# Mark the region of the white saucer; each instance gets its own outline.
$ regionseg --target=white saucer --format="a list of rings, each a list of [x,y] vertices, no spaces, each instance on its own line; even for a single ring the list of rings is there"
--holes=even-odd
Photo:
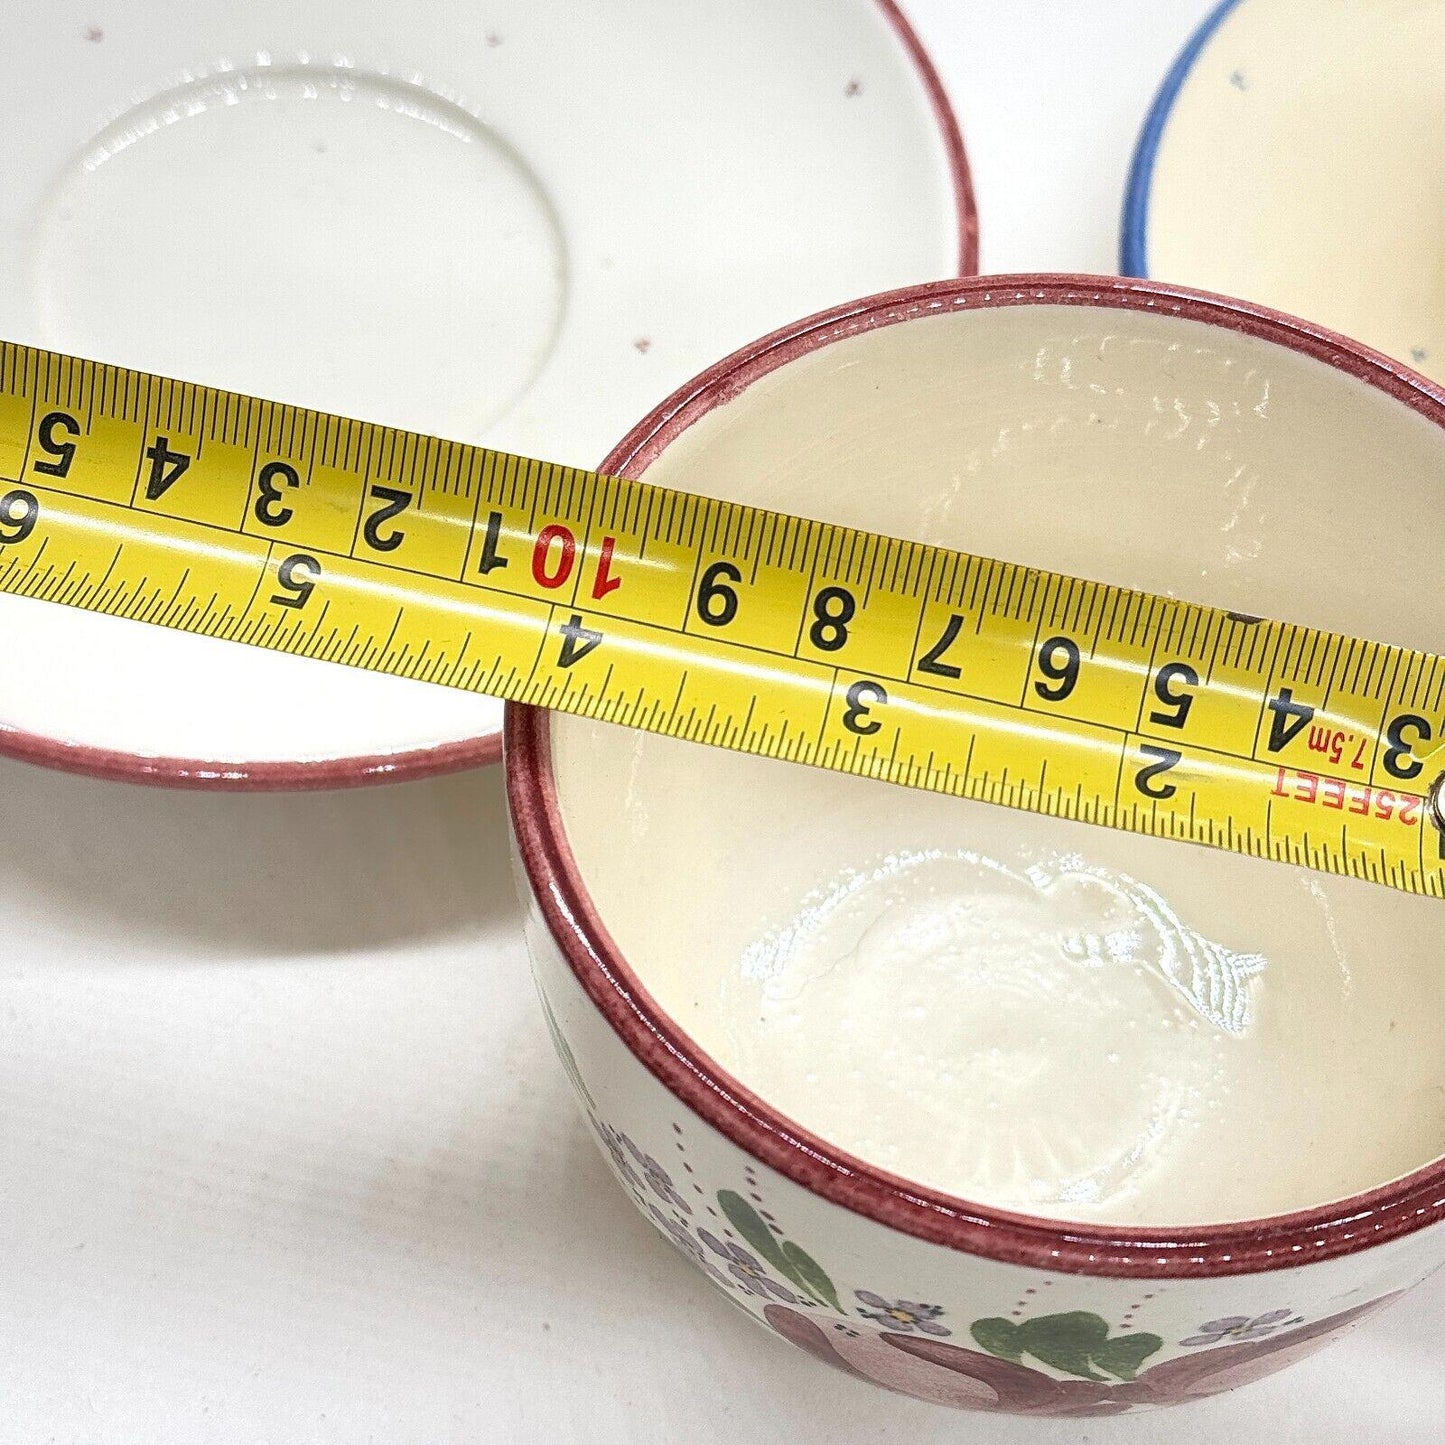
[[[973,212],[959,135],[926,57],[890,0],[609,0],[490,0],[483,6],[444,0],[259,0],[139,9],[104,0],[79,19],[73,6],[27,6],[6,21],[8,62],[0,102],[0,336],[576,464],[593,465],[647,408],[718,356],[787,320],[850,296],[975,268]],[[1,596],[0,749],[54,765],[160,782],[296,787],[436,771],[496,756],[499,703]]]
[[[1445,210],[1431,179],[1445,136],[1445,3],[1380,4],[1377,0],[1338,0],[1326,7],[1290,0],[1223,0],[1194,35],[1165,79],[1138,144],[1125,212],[1121,270],[1235,295],[1299,315],[1362,340],[1437,379],[1445,379]]]

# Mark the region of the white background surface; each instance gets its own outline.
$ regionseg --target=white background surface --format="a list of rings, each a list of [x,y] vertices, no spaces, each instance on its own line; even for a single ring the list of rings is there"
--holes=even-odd
[[[642,1221],[612,1183],[578,1121],[533,1001],[507,868],[500,774],[492,772],[380,791],[292,799],[163,794],[67,778],[0,761],[0,1441],[290,1445],[294,1442],[610,1441],[649,1442],[891,1441],[1058,1442],[1420,1442],[1440,1436],[1445,1274],[1328,1352],[1243,1392],[1161,1415],[1056,1423],[962,1414],[903,1400],[823,1369],[745,1322]],[[1204,8],[1201,0],[912,0],[911,12],[959,108],[978,188],[985,269],[1113,269],[1122,186],[1135,131],[1161,74]]]

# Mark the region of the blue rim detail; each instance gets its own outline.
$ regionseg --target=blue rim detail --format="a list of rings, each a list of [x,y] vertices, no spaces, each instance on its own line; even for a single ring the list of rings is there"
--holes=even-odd
[[[1146,236],[1149,198],[1154,166],[1163,132],[1175,102],[1200,53],[1240,0],[1222,0],[1194,32],[1166,75],[1146,118],[1132,159],[1125,194],[1121,234],[1120,271],[1125,276],[1148,277]]]

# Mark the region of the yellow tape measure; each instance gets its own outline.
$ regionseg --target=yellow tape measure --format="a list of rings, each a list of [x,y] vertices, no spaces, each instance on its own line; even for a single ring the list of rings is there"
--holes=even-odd
[[[1445,659],[572,469],[11,344],[0,344],[0,590],[282,651],[495,695],[720,746],[1356,876],[1410,891],[1445,897],[1445,836],[1433,823],[1431,756],[1445,734]]]

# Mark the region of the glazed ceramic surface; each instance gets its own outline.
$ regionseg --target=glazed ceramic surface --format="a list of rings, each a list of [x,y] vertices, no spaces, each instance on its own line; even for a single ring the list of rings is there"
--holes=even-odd
[[[1443,1005],[1426,901],[1234,857],[956,802],[519,711],[509,772],[524,868],[534,900],[530,942],[560,1049],[613,1164],[661,1230],[772,1328],[822,1358],[928,1398],[998,1408],[1102,1413],[1221,1389],[1292,1360],[1428,1272],[1441,1254]],[[1445,406],[1388,367],[1294,323],[1185,295],[1039,280],[981,282],[880,299],[773,338],[708,375],[682,410],[663,408],[612,459],[657,480],[1036,564],[1423,646],[1445,620],[1415,595],[1387,518],[1428,512],[1445,450]],[[1374,506],[1362,516],[1347,505],[1366,474]]]
[[[1445,216],[1427,159],[1445,142],[1445,87],[1438,59],[1445,41],[1445,5],[1426,0],[1336,0],[1311,6],[1286,0],[1224,0],[1186,47],[1160,91],[1138,146],[1126,209],[1122,267],[1126,272],[1196,285],[1280,307],[1359,338],[1435,377],[1445,376]]]
[[[932,71],[891,0],[816,0],[782,6],[747,0],[699,6],[656,0],[387,4],[262,0],[244,6],[166,3],[108,18],[69,6],[24,6],[6,25],[14,66],[1,95],[0,330],[10,338],[570,463],[593,466],[623,428],[701,365],[780,319],[859,291],[973,269],[972,203],[958,135]],[[496,756],[499,703],[0,597],[7,663],[0,675],[0,748],[61,766],[167,782],[299,786],[399,776]]]
[[[827,1201],[759,1161],[688,1111],[621,1043],[576,984],[539,911],[533,908],[528,937],[554,1040],[592,1129],[618,1181],[658,1231],[749,1316],[819,1360],[862,1378],[942,1405],[1040,1415],[1102,1415],[1187,1401],[1263,1377],[1326,1344],[1431,1272],[1442,1248],[1439,1238],[1416,1235],[1357,1256],[1269,1272],[1205,1279],[1151,1279],[1145,1253],[1136,1278],[1108,1278],[1007,1262],[923,1242]]]

